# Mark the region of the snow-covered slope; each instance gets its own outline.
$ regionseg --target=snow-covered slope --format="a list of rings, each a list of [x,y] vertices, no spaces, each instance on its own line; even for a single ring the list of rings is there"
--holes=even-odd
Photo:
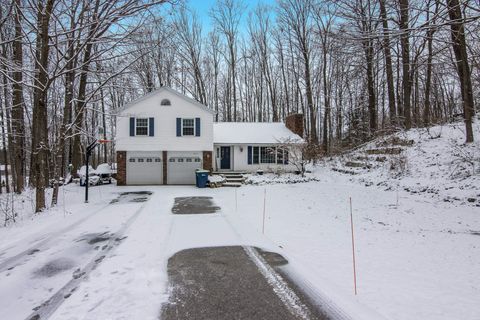
[[[385,137],[379,138],[351,152],[325,161],[325,165],[329,168],[347,174],[351,174],[352,180],[367,185],[377,185],[387,190],[395,190],[400,189],[411,193],[433,197],[441,201],[480,206],[480,126],[477,121],[474,125],[474,134],[476,141],[470,144],[465,144],[464,123],[456,123],[433,127],[429,129],[414,129]]]

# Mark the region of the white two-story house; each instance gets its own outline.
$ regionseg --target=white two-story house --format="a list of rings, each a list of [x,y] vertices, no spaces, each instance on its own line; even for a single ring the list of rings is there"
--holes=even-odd
[[[117,156],[117,185],[163,184],[195,184],[195,170],[201,168],[212,171],[237,171],[252,172],[260,169],[268,171],[282,169],[289,171],[296,170],[289,161],[289,152],[284,146],[283,141],[303,142],[302,138],[293,132],[282,123],[213,123],[214,112],[200,103],[167,87],[163,87],[130,103],[117,115],[117,134],[115,141]],[[294,131],[302,135],[303,129],[303,116],[294,115],[286,121]]]

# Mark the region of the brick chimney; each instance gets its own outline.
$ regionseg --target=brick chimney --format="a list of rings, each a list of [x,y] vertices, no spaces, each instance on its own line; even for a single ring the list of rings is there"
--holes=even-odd
[[[288,115],[285,119],[285,123],[286,127],[294,133],[298,135],[302,138],[303,138],[304,134],[304,125],[303,121],[304,119],[303,114],[297,113],[296,114],[292,114]]]

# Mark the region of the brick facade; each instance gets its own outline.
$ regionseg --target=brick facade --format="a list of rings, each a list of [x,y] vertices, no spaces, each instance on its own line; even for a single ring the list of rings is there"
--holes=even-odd
[[[212,151],[203,151],[203,169],[206,170],[212,171]]]
[[[166,185],[167,185],[167,160],[168,153],[167,151],[163,151],[162,154],[162,160],[163,168],[162,166],[163,174],[163,184]]]
[[[292,114],[286,117],[285,119],[285,123],[286,127],[296,134],[303,138],[304,134],[304,118],[303,114],[302,114],[296,113],[298,114]]]
[[[126,185],[126,163],[127,159],[126,155],[126,151],[118,151],[116,152],[117,172],[117,184],[118,186],[122,186]]]

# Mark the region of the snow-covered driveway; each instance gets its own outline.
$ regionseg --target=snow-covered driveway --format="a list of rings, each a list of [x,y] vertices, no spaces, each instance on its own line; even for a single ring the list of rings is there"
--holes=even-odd
[[[168,259],[185,249],[230,246],[257,247],[280,254],[290,262],[281,270],[330,311],[353,315],[355,319],[373,319],[385,317],[391,319],[477,319],[480,312],[480,264],[479,245],[480,217],[478,208],[454,206],[400,192],[398,207],[395,193],[352,184],[341,176],[324,176],[323,181],[290,185],[247,186],[237,189],[198,189],[191,187],[106,187],[92,188],[91,204],[80,204],[83,188],[68,186],[65,204],[34,219],[0,231],[0,309],[4,319],[23,319],[35,314],[34,309],[53,296],[58,297],[37,310],[53,319],[156,319],[161,314],[161,305],[169,300],[167,268]],[[217,214],[193,215],[176,215],[171,212],[175,197],[210,196],[221,209]],[[356,228],[359,287],[359,296],[353,296],[348,197],[353,199]],[[122,201],[109,204],[121,191],[153,191],[147,202]],[[266,214],[265,235],[262,232],[264,193],[266,189]]]

